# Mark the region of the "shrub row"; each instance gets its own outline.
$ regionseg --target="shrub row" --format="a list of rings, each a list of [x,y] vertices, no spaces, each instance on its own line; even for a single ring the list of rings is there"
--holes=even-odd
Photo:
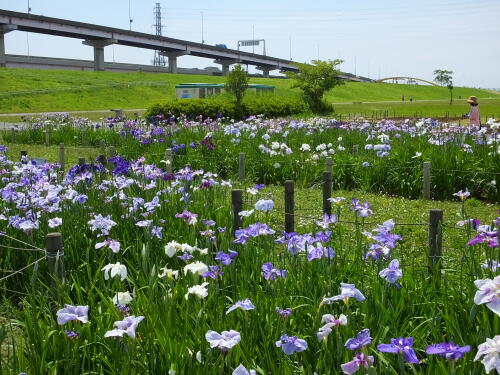
[[[172,115],[177,116],[184,115],[191,119],[197,118],[200,116],[214,118],[218,116],[223,116],[227,118],[232,118],[245,117],[253,115],[263,115],[268,118],[289,116],[303,113],[309,110],[308,106],[302,99],[292,96],[285,96],[262,95],[260,96],[249,96],[244,99],[242,108],[237,108],[236,104],[232,98],[222,96],[218,97],[208,98],[171,100],[163,104],[156,104],[147,109],[145,114],[146,118],[157,115],[163,115],[167,117]]]

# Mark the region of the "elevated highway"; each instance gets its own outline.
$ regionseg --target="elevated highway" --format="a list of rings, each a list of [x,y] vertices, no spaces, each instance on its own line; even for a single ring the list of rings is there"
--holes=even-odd
[[[261,71],[264,77],[269,77],[269,72],[274,70],[287,71],[299,71],[294,61],[246,52],[194,42],[122,29],[62,19],[4,10],[0,9],[0,67],[14,64],[37,65],[42,68],[63,68],[72,64],[71,59],[65,62],[60,59],[55,59],[51,62],[40,57],[31,60],[28,56],[6,56],[4,34],[15,31],[20,31],[78,39],[82,40],[82,44],[93,48],[94,52],[93,70],[100,71],[109,68],[111,63],[104,63],[104,48],[114,44],[146,49],[161,51],[164,56],[168,57],[168,67],[166,71],[172,73],[178,73],[177,58],[181,56],[190,55],[210,59],[222,66],[222,75],[227,75],[231,64],[241,64],[254,66]],[[341,73],[339,77],[347,81],[366,82],[373,81],[368,78],[347,73]],[[150,71],[164,72],[165,68],[155,69],[143,69]],[[79,62],[72,65],[87,68],[86,64]],[[121,66],[126,70],[132,68]]]
[[[133,31],[62,19],[4,10],[0,10],[0,66],[5,66],[5,49],[4,34],[9,32],[20,31],[73,38],[83,40],[83,44],[94,48],[94,70],[104,70],[104,47],[114,44],[161,51],[169,60],[169,71],[174,74],[177,69],[177,58],[186,55],[190,55],[210,59],[221,65],[223,74],[228,74],[230,64],[246,64],[254,66],[263,71],[263,76],[268,76],[270,71],[274,70],[289,71],[298,71],[297,67],[293,65],[293,61],[199,43]]]

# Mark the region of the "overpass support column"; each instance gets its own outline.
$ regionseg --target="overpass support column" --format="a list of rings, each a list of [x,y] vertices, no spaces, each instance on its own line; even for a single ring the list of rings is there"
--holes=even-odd
[[[82,44],[94,47],[94,71],[104,71],[104,47],[117,43],[117,39],[101,39],[99,40],[86,40],[82,42]]]
[[[219,60],[214,60],[214,63],[223,65],[222,66],[222,74],[223,76],[227,76],[229,74],[230,66],[230,65],[235,64],[240,62],[238,60],[228,59],[217,59]]]
[[[163,56],[166,56],[168,59],[168,72],[173,74],[177,73],[177,58],[181,56],[188,55],[190,51],[186,51],[182,50],[184,51],[163,51],[159,53]]]
[[[256,69],[262,71],[263,77],[265,78],[269,78],[269,72],[273,70],[278,69],[278,67],[272,66],[257,66]]]
[[[17,29],[17,25],[4,24],[0,24],[0,67],[5,67],[6,65],[5,43],[4,35],[9,32]]]
[[[173,74],[177,73],[177,56],[168,56],[168,69],[169,73],[173,73]]]
[[[223,76],[227,76],[228,75],[230,70],[230,65],[232,64],[227,63],[223,63],[222,66],[222,74]]]

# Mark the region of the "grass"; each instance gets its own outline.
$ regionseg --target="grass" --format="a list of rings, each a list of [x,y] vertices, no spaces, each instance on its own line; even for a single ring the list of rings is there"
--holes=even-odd
[[[107,110],[112,108],[133,109],[140,109],[175,97],[175,84],[198,81],[209,83],[225,83],[225,77],[170,74],[95,72],[66,71],[60,70],[39,70],[0,68],[0,84],[4,89],[0,95],[0,108],[3,113],[11,113],[88,110]],[[460,97],[452,107],[448,105],[449,92],[446,88],[440,87],[416,85],[398,85],[383,83],[363,83],[349,82],[326,94],[326,100],[337,103],[346,103],[335,107],[338,113],[360,114],[387,110],[392,114],[413,116],[416,111],[427,117],[434,116],[444,117],[446,112],[462,114],[469,110],[463,99],[474,94],[480,99],[483,116],[487,114],[496,114],[500,112],[500,94],[491,91],[458,87],[454,89],[455,99]],[[286,95],[299,92],[292,88],[292,81],[285,79],[251,78],[250,82],[274,85],[276,95]],[[414,103],[399,104],[402,95],[408,98],[413,95]],[[378,101],[394,101],[397,103],[365,103]],[[97,119],[98,114],[89,114],[90,118]],[[487,102],[485,98],[496,98]],[[359,101],[365,104],[352,104]],[[426,102],[430,100],[437,102]]]
[[[485,259],[497,259],[495,250],[482,245],[464,246],[475,233],[470,227],[456,228],[456,222],[470,216],[489,224],[498,215],[496,206],[471,198],[464,202],[415,200],[354,190],[335,190],[332,195],[347,198],[341,208],[334,206],[340,222],[330,226],[331,238],[324,239],[325,231],[314,223],[322,218],[321,174],[324,169],[324,159],[313,162],[312,154],[298,150],[304,142],[314,147],[327,142],[334,144],[334,186],[355,185],[370,175],[372,179],[366,189],[395,189],[405,194],[420,190],[420,166],[424,157],[443,169],[497,169],[498,155],[488,155],[489,147],[455,135],[460,142],[439,146],[428,144],[429,129],[423,136],[409,137],[402,126],[400,139],[390,132],[391,155],[381,159],[365,149],[367,134],[381,135],[382,130],[347,131],[321,128],[322,121],[301,129],[289,129],[283,121],[256,121],[240,129],[239,143],[222,125],[206,124],[196,127],[165,125],[173,135],[151,135],[151,127],[133,128],[137,139],[128,134],[120,138],[115,129],[90,130],[84,123],[51,125],[54,144],[63,141],[67,144],[67,165],[76,164],[79,157],[94,158],[100,149],[79,146],[84,140],[95,145],[101,140],[115,144],[118,153],[129,159],[144,156],[146,161],[160,166],[167,144],[200,142],[210,129],[215,148],[182,149],[174,158],[173,168],[178,171],[186,164],[235,179],[239,151],[246,152],[248,180],[227,187],[215,176],[191,174],[186,169],[172,177],[156,170],[156,166],[133,162],[126,178],[114,178],[102,172],[59,184],[56,175],[27,167],[21,173],[1,157],[0,214],[13,218],[10,225],[1,228],[10,236],[42,248],[47,233],[57,230],[63,235],[67,283],[52,291],[44,260],[39,267],[0,282],[0,373],[57,374],[165,374],[174,369],[177,374],[230,374],[240,363],[262,375],[279,374],[285,375],[338,373],[341,364],[350,361],[354,355],[343,344],[364,328],[369,328],[374,342],[363,350],[375,357],[375,367],[368,370],[369,374],[397,375],[407,373],[415,375],[447,373],[446,360],[424,354],[426,345],[452,340],[461,346],[470,344],[473,350],[457,362],[455,375],[480,374],[483,365],[473,361],[477,346],[498,333],[500,318],[483,305],[474,305],[475,279],[495,277],[494,273],[479,267]],[[362,233],[391,218],[397,223],[393,232],[403,237],[389,256],[400,261],[403,275],[398,288],[378,276],[389,260],[368,261],[362,260],[371,243]],[[234,243],[230,189],[241,188],[244,192],[244,209],[252,208],[257,199],[272,198],[276,206],[270,213],[257,212],[243,220],[243,228],[257,222],[268,224],[277,234],[250,237],[247,245]],[[230,266],[221,266],[224,275],[214,280],[183,271],[186,262],[166,255],[164,247],[172,241],[208,249],[206,254],[193,251],[194,260],[210,265],[220,264],[213,258],[217,251],[235,250],[239,254]],[[284,226],[283,179],[308,178],[308,184],[297,184],[295,196],[295,229],[299,234],[312,233],[315,237],[298,256],[275,242]],[[116,292],[132,292],[129,315],[144,316],[135,337],[106,338],[104,334],[125,317],[111,301]],[[36,126],[17,135],[30,144],[9,144],[8,156],[16,162],[22,149],[30,155],[58,161],[58,147],[33,144],[43,140],[42,128]],[[444,209],[443,254],[437,267],[429,267],[428,220],[429,209]],[[407,365],[395,355],[381,353],[375,347],[397,337],[414,337],[419,365]],[[43,255],[7,248],[20,243],[2,236],[0,270],[20,268]],[[232,329],[241,333],[241,341],[226,353],[209,347],[205,335],[209,329],[219,332]],[[55,312],[66,304],[89,306],[89,322],[58,325]],[[324,297],[338,294],[340,283],[353,283],[367,298],[362,302],[320,304]],[[348,315],[348,324],[334,330],[326,341],[315,338],[323,314]],[[307,340],[308,350],[288,356],[275,345],[283,333]],[[259,151],[257,144],[286,141],[294,153],[273,158]],[[374,215],[363,220],[348,208],[351,197],[370,202]],[[102,267],[119,262],[127,268],[127,278],[104,280]],[[320,242],[336,251],[336,257],[307,260],[306,253]],[[266,262],[288,271],[287,277],[265,281],[260,267]],[[110,217],[117,224],[101,234],[88,223],[98,214]],[[256,310],[225,313],[229,306],[248,297]],[[461,180],[446,180],[447,189],[469,188],[475,177],[469,174]],[[17,219],[35,217],[40,227],[26,232],[15,227]],[[186,294],[189,288],[208,281],[208,297],[201,299]],[[111,238],[122,244],[119,253],[95,245]],[[185,210],[198,214],[197,223],[189,224],[175,216]],[[245,190],[257,182],[274,182],[253,196]],[[162,267],[181,271],[177,280],[158,276]],[[285,320],[276,313],[276,307],[293,309],[292,315]],[[163,228],[161,239],[150,234],[151,225]],[[59,216],[62,226],[50,229],[48,220]],[[64,329],[79,331],[78,338],[67,339]],[[216,221],[211,235],[203,219]],[[464,141],[471,144],[472,154],[462,151]],[[165,136],[166,142],[139,143]],[[449,178],[436,170],[432,178]],[[360,166],[366,159],[373,165],[369,169]],[[416,151],[422,152],[423,159],[413,159]],[[356,153],[349,152],[354,144],[359,146]],[[266,133],[272,134],[266,143],[262,137]],[[135,224],[151,220],[144,228]]]
[[[233,243],[229,196],[229,189],[215,185],[207,189],[198,189],[201,178],[179,182],[192,198],[188,205],[179,200],[181,195],[169,181],[158,181],[154,189],[142,188],[146,180],[143,167],[128,176],[137,183],[121,187],[106,184],[106,189],[98,189],[103,177],[96,175],[94,180],[67,185],[60,193],[62,211],[51,213],[39,206],[41,228],[26,234],[9,227],[7,234],[42,247],[49,217],[62,217],[63,223],[58,229],[63,235],[68,283],[58,287],[56,296],[45,285],[45,264],[40,264],[40,270],[8,281],[1,286],[28,293],[18,308],[11,307],[16,297],[2,301],[6,334],[3,369],[7,373],[27,372],[32,375],[51,373],[79,374],[84,373],[134,374],[155,373],[228,374],[241,363],[264,374],[324,374],[340,370],[340,364],[352,360],[353,353],[344,348],[344,343],[364,328],[369,328],[374,342],[364,350],[376,357],[374,373],[393,375],[408,372],[413,374],[444,373],[445,360],[424,355],[424,346],[442,341],[453,340],[461,345],[470,344],[474,349],[457,363],[457,374],[479,373],[483,365],[472,361],[477,345],[496,333],[498,318],[484,306],[473,309],[472,297],[475,290],[468,256],[477,256],[476,262],[483,259],[482,248],[463,248],[470,233],[445,229],[445,253],[441,287],[427,267],[426,209],[441,203],[396,199],[355,192],[337,192],[333,194],[370,200],[376,215],[366,221],[378,223],[391,218],[424,226],[396,227],[395,232],[404,237],[390,255],[401,260],[403,272],[400,289],[388,284],[377,275],[387,262],[364,262],[360,257],[369,245],[360,232],[374,227],[357,219],[357,225],[337,224],[332,227],[332,238],[324,243],[334,248],[337,254],[333,260],[321,259],[307,261],[304,255],[293,255],[272,240],[277,236],[261,236],[250,239],[246,246]],[[232,265],[222,267],[224,274],[216,280],[208,279],[208,296],[203,299],[185,295],[189,287],[203,282],[200,276],[182,272],[185,262],[165,255],[164,246],[171,240],[207,248],[208,254],[194,253],[194,260],[212,265],[215,252],[230,248],[240,253]],[[124,318],[111,301],[114,294],[125,290],[133,292],[130,315],[146,317],[137,328],[137,337],[104,338],[105,332],[112,329],[114,322]],[[375,346],[397,336],[414,338],[417,355],[423,362],[418,365],[405,365],[395,355],[379,353]],[[283,216],[279,214],[282,188],[270,186],[258,193],[260,198],[272,195],[277,204],[275,212],[257,214],[244,220],[244,227],[256,221],[265,222],[278,232],[283,226]],[[205,335],[208,330],[221,331],[231,329],[241,332],[241,341],[226,354],[208,346]],[[362,302],[319,304],[324,296],[337,294],[340,282],[354,283],[368,298]],[[89,323],[70,322],[59,326],[56,321],[56,312],[66,304],[89,306]],[[335,331],[324,342],[316,339],[322,314],[348,315],[348,325]],[[309,345],[306,351],[288,357],[274,344],[283,333],[305,339]],[[321,196],[318,189],[297,190],[297,208],[314,210],[318,219]],[[86,223],[97,213],[111,216],[116,223],[103,238]],[[118,261],[128,268],[126,280],[103,279],[102,266]],[[469,213],[487,221],[496,215],[492,206],[470,201],[465,204]],[[273,262],[276,268],[288,270],[287,278],[265,281],[260,269],[263,262]],[[198,232],[207,229],[202,221],[206,217],[227,228],[212,242]],[[152,238],[147,229],[136,227],[135,222],[146,217],[164,228],[164,238]],[[163,203],[145,213],[145,208],[133,209],[131,197],[140,197],[149,203],[156,196]],[[119,253],[95,248],[95,244],[109,237],[120,241],[122,247]],[[446,223],[453,224],[456,212],[463,212],[460,203],[448,202],[440,206],[446,209]],[[247,298],[253,302],[256,310],[225,312],[234,302]],[[191,226],[174,216],[185,208],[199,215],[197,224]],[[0,261],[2,267],[18,267],[22,256],[26,262],[31,254],[4,256]],[[158,277],[159,269],[166,266],[181,271],[177,280]],[[86,194],[88,200],[83,206],[63,197],[67,193]],[[309,222],[297,222],[298,233],[319,230]],[[294,308],[289,319],[281,319],[275,307]],[[39,194],[38,186],[24,183],[20,189],[29,194]],[[347,209],[347,203],[343,206],[341,220],[355,220],[355,214]],[[1,200],[0,209],[10,208],[9,215],[20,212],[13,204]],[[79,331],[79,337],[69,340],[63,329]],[[245,194],[245,201],[251,205],[258,198]],[[491,276],[485,271],[479,270],[478,276]],[[15,242],[6,241],[2,244],[14,246]],[[454,264],[464,261],[461,270]],[[13,326],[22,331],[10,332]]]
[[[334,116],[339,117],[341,114],[345,119],[347,115],[352,118],[356,117],[375,118],[420,118],[429,117],[443,119],[459,119],[465,114],[469,113],[471,107],[463,100],[455,100],[451,106],[448,100],[414,100],[413,103],[405,102],[386,103],[380,102],[365,102],[361,104],[347,103],[336,103]],[[481,99],[480,110],[482,124],[486,122],[488,118],[493,118],[500,119],[500,98],[486,98]],[[462,122],[468,124],[468,119]]]
[[[254,119],[247,122],[251,126],[223,124],[217,122],[201,125],[194,122],[188,127],[182,125],[182,119],[177,126],[164,122],[163,126],[151,128],[137,122],[129,122],[126,127],[131,131],[120,132],[122,126],[93,128],[91,124],[74,119],[59,123],[55,120],[35,123],[30,127],[16,133],[16,142],[9,152],[17,161],[22,150],[27,150],[30,157],[42,157],[54,162],[58,160],[58,148],[44,148],[45,137],[44,128],[49,131],[51,141],[53,145],[66,144],[67,164],[76,164],[78,157],[85,157],[90,160],[103,153],[99,148],[102,141],[105,146],[114,146],[119,155],[129,159],[145,156],[147,161],[162,165],[167,147],[174,150],[174,167],[179,168],[186,164],[216,173],[223,178],[235,178],[238,172],[238,154],[244,151],[246,160],[246,175],[256,182],[271,184],[281,184],[287,179],[293,179],[298,186],[311,186],[320,182],[326,156],[331,156],[334,164],[332,183],[335,189],[363,190],[413,198],[421,197],[422,171],[422,162],[430,161],[432,165],[432,197],[439,199],[448,199],[458,190],[468,188],[476,198],[492,202],[500,202],[500,195],[497,183],[500,160],[495,135],[491,134],[488,146],[482,144],[488,140],[484,133],[466,134],[470,129],[454,125],[441,125],[432,121],[419,123],[409,122],[386,122],[381,129],[375,123],[369,126],[361,122],[350,123],[351,132],[321,119],[312,119],[302,123],[307,129],[308,134],[294,126],[302,122]],[[12,143],[11,131],[0,132],[3,142]],[[367,132],[377,134],[391,144],[374,146],[381,141],[374,135],[367,136]],[[390,152],[375,151],[373,147],[384,148],[390,147]],[[286,136],[275,133],[275,129],[286,130]],[[213,130],[207,140],[207,129]],[[83,147],[91,144],[94,148]],[[431,132],[435,135],[429,138]]]

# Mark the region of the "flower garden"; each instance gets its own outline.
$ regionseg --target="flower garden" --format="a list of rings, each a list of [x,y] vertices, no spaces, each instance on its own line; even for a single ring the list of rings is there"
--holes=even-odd
[[[319,118],[304,120],[250,118],[244,121],[155,117],[151,120],[95,122],[65,118],[33,119],[22,131],[3,133],[4,145],[0,146],[0,293],[2,300],[0,313],[1,373],[52,374],[329,374],[463,374],[500,373],[500,310],[498,264],[499,190],[496,183],[500,172],[500,124],[492,120],[482,130],[426,119],[415,121],[343,122]],[[431,161],[431,195],[434,199],[458,201],[460,210],[451,223],[436,228],[443,240],[443,254],[429,259],[428,222],[412,220],[402,223],[386,215],[388,208],[359,198],[363,191],[416,199],[422,192],[422,163]],[[297,210],[293,233],[285,231],[281,185],[291,179],[300,188],[318,188],[326,165],[332,169],[332,189],[349,193],[329,197],[332,212],[324,213],[320,207],[303,215]],[[93,158],[75,165],[44,163],[30,155],[20,158],[8,149],[17,144],[44,144],[48,140],[52,145],[86,146]],[[63,246],[56,255],[45,251],[48,233],[61,232]],[[243,189],[243,207],[235,214],[230,192]],[[468,215],[473,205],[485,205],[488,213],[479,218]],[[240,153],[244,153],[245,171],[242,177]],[[104,156],[103,144],[114,148]]]

